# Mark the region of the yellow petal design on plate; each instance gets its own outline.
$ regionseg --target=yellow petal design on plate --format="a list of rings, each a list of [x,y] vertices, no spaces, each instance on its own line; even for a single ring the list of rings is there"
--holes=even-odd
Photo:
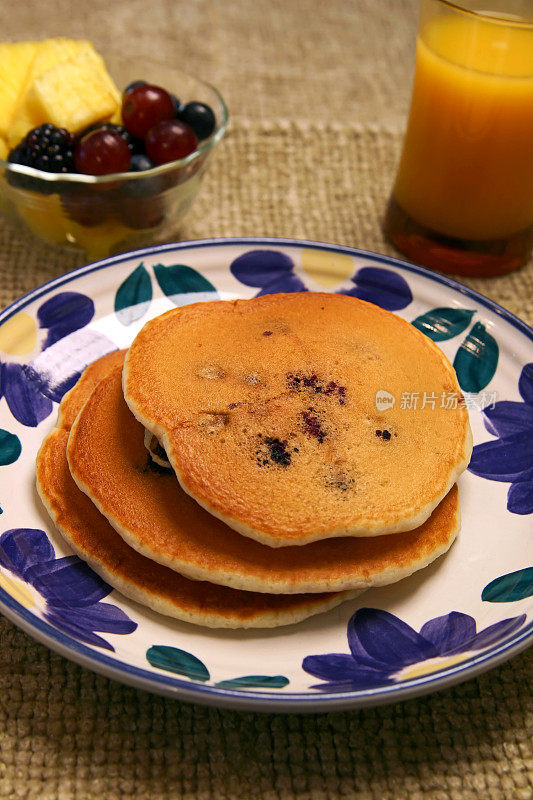
[[[36,325],[34,319],[28,314],[24,312],[19,312],[7,320],[0,328],[0,350],[9,355],[21,355],[26,354],[32,351],[36,345],[37,333]]]
[[[406,680],[415,678],[429,674],[438,670],[444,669],[467,659],[472,654],[468,653],[462,653],[449,656],[434,657],[415,664],[406,666],[394,675],[395,680]]]
[[[320,250],[308,249],[304,249],[301,254],[302,266],[307,275],[318,284],[324,287],[329,288],[335,286],[351,277],[354,271],[354,262],[353,257],[347,254],[330,252]]]
[[[36,605],[33,594],[26,584],[21,581],[17,578],[9,576],[0,572],[0,585],[13,599],[26,608],[31,608]]]

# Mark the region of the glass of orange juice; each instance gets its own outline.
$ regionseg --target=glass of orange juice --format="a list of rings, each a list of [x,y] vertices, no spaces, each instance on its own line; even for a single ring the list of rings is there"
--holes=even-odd
[[[416,65],[410,112],[397,177],[385,219],[385,232],[390,241],[411,260],[439,271],[472,276],[499,275],[526,264],[533,248],[533,0],[481,0],[458,5],[447,0],[422,0],[417,42]]]

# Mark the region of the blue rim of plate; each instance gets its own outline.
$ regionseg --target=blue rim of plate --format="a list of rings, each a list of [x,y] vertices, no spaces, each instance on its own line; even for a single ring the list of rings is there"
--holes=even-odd
[[[223,689],[194,683],[126,664],[94,650],[62,633],[27,610],[0,586],[0,609],[7,618],[39,642],[69,659],[102,675],[133,686],[184,701],[250,711],[281,712],[315,712],[374,706],[409,699],[447,688],[457,683],[475,677],[513,657],[533,643],[533,620],[505,641],[454,666],[396,684],[373,689],[342,692],[322,692],[311,695],[302,692],[277,694],[261,691]],[[533,342],[533,329],[509,311],[483,295],[451,278],[397,258],[346,246],[298,239],[267,237],[238,237],[205,239],[151,246],[94,262],[57,277],[26,294],[0,312],[0,325],[27,305],[53,289],[87,274],[136,258],[159,253],[211,247],[251,245],[301,247],[343,253],[394,266],[447,286],[472,299],[504,319]]]

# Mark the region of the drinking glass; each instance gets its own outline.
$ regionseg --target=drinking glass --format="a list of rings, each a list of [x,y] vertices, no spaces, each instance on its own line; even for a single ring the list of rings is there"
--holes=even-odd
[[[443,0],[421,0],[414,80],[410,112],[397,177],[386,215],[384,230],[390,241],[411,260],[442,272],[473,276],[497,275],[511,271],[527,262],[533,248],[533,4],[531,0],[498,2],[494,0],[454,3]]]

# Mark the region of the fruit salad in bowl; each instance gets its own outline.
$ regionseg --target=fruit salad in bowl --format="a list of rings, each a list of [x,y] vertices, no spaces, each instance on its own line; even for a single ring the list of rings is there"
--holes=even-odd
[[[223,98],[213,86],[169,65],[140,65],[138,59],[115,59],[106,64],[89,41],[58,38],[35,42],[0,43],[0,210],[5,218],[51,245],[82,250],[92,259],[176,238],[184,216],[197,194],[210,155],[225,133],[228,116]]]

